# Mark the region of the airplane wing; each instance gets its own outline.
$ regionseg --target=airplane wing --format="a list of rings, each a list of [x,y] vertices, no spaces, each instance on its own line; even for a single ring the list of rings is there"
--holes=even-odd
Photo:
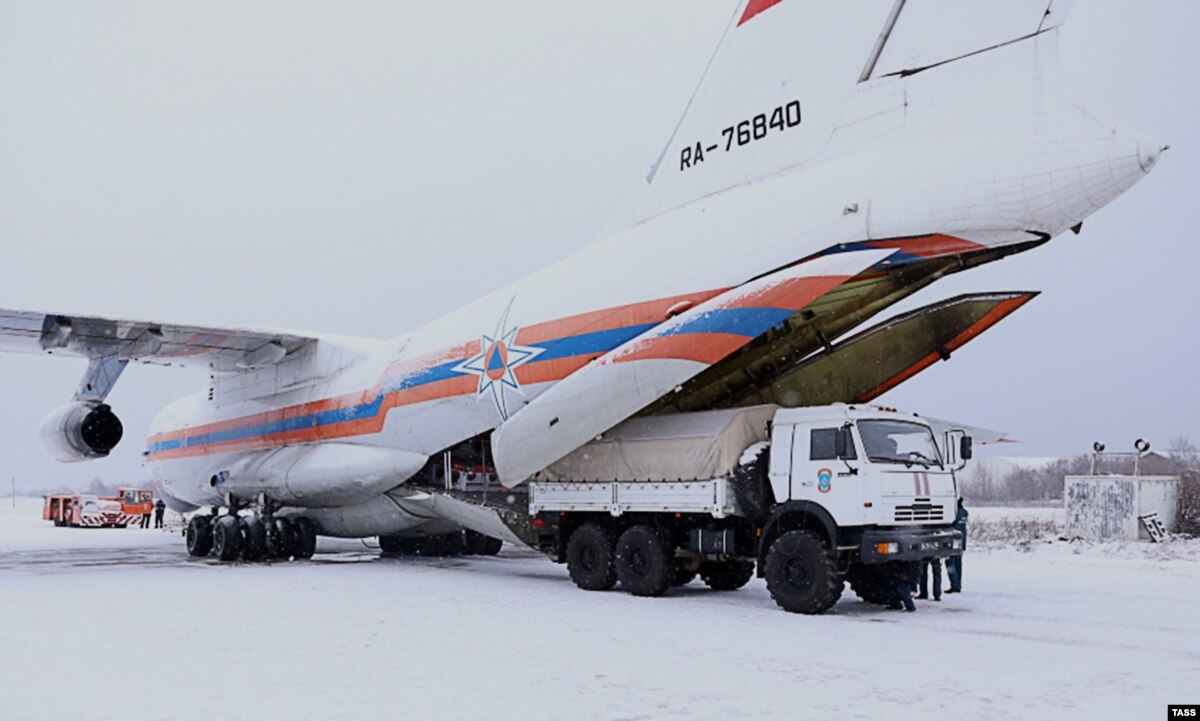
[[[706,301],[649,330],[596,359],[543,393],[501,425],[492,435],[493,458],[501,481],[513,486],[633,414],[805,308],[823,296],[893,254],[893,249],[871,249],[824,256],[755,279]]]
[[[315,341],[315,337],[279,332],[209,327],[114,319],[81,315],[53,314],[16,310],[0,309],[0,352],[42,353],[86,358],[93,361],[113,359],[117,362],[139,362],[166,365],[201,367],[218,372],[233,372],[271,365]]]

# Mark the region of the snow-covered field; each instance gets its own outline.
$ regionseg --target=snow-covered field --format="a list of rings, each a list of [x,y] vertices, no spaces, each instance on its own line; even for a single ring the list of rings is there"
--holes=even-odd
[[[696,582],[661,599],[637,599],[621,593],[585,593],[574,588],[563,569],[531,552],[507,547],[499,558],[381,560],[369,543],[324,541],[311,562],[227,566],[186,557],[179,536],[152,530],[62,529],[40,520],[38,500],[18,499],[18,509],[0,506],[0,719],[155,719],[547,719],[937,718],[1124,719],[1163,717],[1167,703],[1195,703],[1200,693],[1200,543],[1180,541],[1169,546],[1043,542],[1024,551],[1004,548],[972,551],[965,560],[965,593],[922,604],[913,615],[863,605],[848,592],[830,614],[817,618],[778,611],[759,580],[739,592],[715,594]]]

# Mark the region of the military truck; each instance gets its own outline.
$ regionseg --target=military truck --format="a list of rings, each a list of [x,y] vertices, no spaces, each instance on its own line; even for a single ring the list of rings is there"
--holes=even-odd
[[[836,604],[846,583],[865,601],[884,604],[890,597],[896,581],[923,559],[962,554],[962,536],[952,528],[958,495],[955,473],[971,455],[971,437],[951,430],[936,438],[933,426],[922,417],[879,406],[836,404],[828,406],[788,409],[770,406],[635,418],[625,422],[542,471],[529,481],[528,512],[541,549],[566,566],[573,582],[581,589],[600,592],[617,586],[636,596],[657,596],[698,576],[715,591],[741,588],[757,573],[778,605],[790,612],[820,614]]]

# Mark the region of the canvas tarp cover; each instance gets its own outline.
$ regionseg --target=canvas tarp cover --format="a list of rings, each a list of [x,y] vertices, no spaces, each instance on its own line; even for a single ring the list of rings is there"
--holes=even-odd
[[[600,439],[585,444],[536,475],[538,481],[630,481],[703,480],[727,475],[737,466],[744,450],[754,443],[767,440],[767,422],[773,418],[777,405],[762,405],[753,407],[636,418],[625,421],[604,434]]]

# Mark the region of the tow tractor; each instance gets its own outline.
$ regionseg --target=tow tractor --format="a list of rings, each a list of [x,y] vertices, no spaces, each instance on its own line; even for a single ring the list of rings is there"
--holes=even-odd
[[[120,488],[116,497],[108,497],[91,494],[67,493],[44,494],[43,520],[52,521],[57,526],[80,527],[108,527],[123,528],[132,523],[137,523],[141,515],[152,511],[153,501],[153,492],[147,489],[131,488]]]

